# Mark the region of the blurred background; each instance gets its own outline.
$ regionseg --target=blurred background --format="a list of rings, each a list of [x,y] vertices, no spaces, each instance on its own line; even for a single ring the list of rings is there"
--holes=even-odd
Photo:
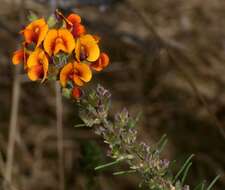
[[[0,190],[5,186],[4,174],[8,172],[10,181],[6,189],[25,190],[49,190],[64,189],[60,185],[59,164],[58,147],[58,136],[63,134],[63,143],[64,171],[65,189],[70,190],[136,190],[140,179],[134,174],[123,176],[113,176],[112,172],[126,168],[126,164],[96,172],[94,168],[100,164],[111,161],[106,155],[108,147],[103,143],[101,138],[95,135],[91,129],[72,127],[81,122],[78,117],[76,105],[63,98],[63,132],[57,131],[55,83],[49,82],[42,84],[29,82],[22,76],[23,72],[21,68],[13,66],[11,62],[12,53],[17,49],[21,40],[19,32],[27,22],[26,18],[30,10],[46,18],[56,6],[66,14],[73,11],[81,15],[84,23],[90,33],[96,34],[101,37],[101,48],[110,55],[111,65],[105,71],[95,75],[93,81],[85,88],[94,88],[99,83],[112,92],[112,115],[124,107],[128,108],[134,116],[140,112],[142,113],[138,128],[139,132],[138,140],[150,143],[156,142],[163,134],[167,134],[169,142],[164,151],[164,157],[177,160],[174,170],[176,172],[186,157],[192,153],[195,154],[193,165],[187,180],[187,184],[197,184],[202,180],[210,181],[218,174],[222,175],[213,189],[218,190],[225,190],[225,59],[225,1],[217,0],[91,0],[0,0],[0,186]],[[11,158],[11,166],[6,164],[8,154]],[[10,144],[9,135],[12,134]]]

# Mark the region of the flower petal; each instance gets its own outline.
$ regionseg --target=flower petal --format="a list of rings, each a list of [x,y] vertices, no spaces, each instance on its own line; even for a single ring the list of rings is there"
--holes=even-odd
[[[63,67],[60,73],[60,83],[62,87],[65,87],[67,83],[69,76],[73,71],[73,67],[74,68],[72,63],[69,63]]]
[[[81,80],[85,82],[89,82],[90,81],[92,77],[92,73],[90,67],[87,65],[83,63],[77,63],[77,62],[74,64],[75,74],[77,70],[78,74],[78,75]]]
[[[45,50],[48,54],[50,57],[53,53],[55,44],[55,41],[58,35],[58,33],[56,29],[51,29],[47,34],[44,41],[44,48]]]
[[[43,66],[39,64],[39,65],[32,66],[32,67],[28,69],[28,76],[30,80],[35,81],[41,78],[42,78],[44,73],[43,72]]]
[[[40,45],[43,41],[48,31],[48,25],[47,24],[45,25],[40,28],[40,32],[36,47],[39,47]]]
[[[27,61],[28,73],[29,78],[32,80],[37,80],[42,78],[42,82],[43,81],[46,79],[48,70],[49,62],[47,57],[45,53],[42,49],[38,48],[33,52],[32,52]]]
[[[67,51],[67,53],[71,53],[75,47],[75,41],[72,35],[69,31],[70,30],[64,29],[59,29],[58,32],[58,36],[63,39],[65,47],[66,47]]]
[[[51,56],[52,54],[56,55],[59,51],[62,51],[67,53],[71,53],[75,47],[75,41],[72,35],[69,31],[70,30],[65,29],[61,29],[57,30],[53,29],[51,31],[50,29],[44,41],[44,48],[47,53]]]
[[[20,50],[15,51],[13,54],[12,60],[13,64],[17,65],[18,64],[22,63],[24,60],[24,50],[22,49],[18,49]]]
[[[25,30],[28,29],[32,29],[37,26],[42,27],[45,25],[46,25],[46,23],[44,19],[45,18],[42,18],[38,19],[30,23],[25,29]]]
[[[31,29],[25,29],[23,32],[25,40],[25,42],[29,44],[32,43],[32,42],[34,38],[34,37],[33,33]]]
[[[81,45],[79,37],[76,41],[75,50],[75,55],[77,60],[80,61],[80,55]]]
[[[73,78],[74,83],[79,86],[83,86],[84,84],[84,82],[78,77],[80,76],[74,75]]]
[[[106,67],[108,66],[109,62],[109,58],[107,54],[105,53],[101,53],[100,56],[97,61],[96,61],[91,64],[91,68],[97,71],[101,71],[102,70]]]
[[[42,63],[44,75],[42,81],[43,82],[47,77],[49,65],[49,63],[48,59],[44,53],[43,51],[44,56],[43,54],[42,61]]]
[[[36,43],[36,47],[40,46],[40,45],[44,39],[46,34],[47,34],[48,28],[48,26],[43,18],[36,20],[30,23],[23,31],[24,36],[25,40],[25,42],[29,44],[33,42]]]
[[[39,49],[36,50],[30,54],[30,55],[27,61],[27,67],[30,68],[39,64],[39,54],[41,50]]]
[[[100,54],[100,50],[98,46],[97,42],[94,37],[88,34],[86,35],[85,35],[81,37],[80,36],[80,40],[81,46],[84,46],[86,51],[87,51],[87,60],[91,62],[96,61],[98,58]]]
[[[63,45],[63,41],[62,43],[57,43],[56,41],[55,45],[54,54],[55,55],[61,51],[66,52],[67,52],[67,50],[64,44]]]
[[[91,62],[96,61],[98,58],[100,54],[100,50],[97,44],[93,44],[89,46],[87,46],[88,55],[87,60]]]

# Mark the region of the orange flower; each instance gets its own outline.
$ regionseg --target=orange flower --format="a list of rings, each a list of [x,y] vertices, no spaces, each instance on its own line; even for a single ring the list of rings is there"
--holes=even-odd
[[[66,53],[71,53],[75,47],[75,41],[71,33],[66,29],[61,29],[55,30],[57,29],[51,29],[47,34],[47,35],[44,41],[44,47],[45,51],[49,54],[50,57],[53,53],[55,56],[58,52],[62,51]]]
[[[85,82],[89,82],[90,81],[92,77],[92,73],[88,65],[87,65],[83,63],[73,62],[75,63],[69,63],[63,67],[60,73],[60,82],[63,88],[64,87],[66,86],[68,80],[69,80],[73,81],[76,85],[81,86],[83,86]]]
[[[67,17],[67,27],[68,29],[72,29],[72,31],[71,31],[74,37],[77,38],[84,34],[85,34],[86,31],[84,26],[81,23],[81,19],[79,15],[73,13],[71,14]]]
[[[46,79],[47,75],[49,62],[47,56],[43,50],[39,48],[38,48],[33,52],[32,52],[28,59],[27,63],[28,71],[28,78],[29,76],[30,80],[35,81],[39,79],[42,79],[43,82]]]
[[[92,63],[91,62],[91,66],[90,64],[91,68],[97,71],[101,71],[102,70],[106,67],[108,66],[109,62],[109,58],[107,54],[105,53],[101,53],[100,56],[97,61],[96,61]]]
[[[46,35],[48,30],[48,26],[43,18],[36,20],[29,24],[22,32],[24,34],[25,42],[29,44],[33,42],[34,43],[36,44],[36,48],[37,46],[38,48],[44,39]]]
[[[23,63],[25,59],[25,53],[23,49],[18,49],[20,50],[15,51],[13,54],[12,60],[13,64],[17,65],[18,64]]]
[[[86,34],[88,35],[84,35],[77,39],[75,50],[75,52],[77,60],[81,61],[86,60],[92,62],[96,61],[98,58],[100,54],[100,50],[97,42],[98,42],[92,35]]]

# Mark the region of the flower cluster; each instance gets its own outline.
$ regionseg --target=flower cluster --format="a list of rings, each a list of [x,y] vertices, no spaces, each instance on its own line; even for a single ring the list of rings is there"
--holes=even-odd
[[[42,82],[48,79],[52,79],[59,80],[62,88],[69,90],[71,97],[79,98],[81,94],[80,87],[91,80],[92,76],[92,71],[100,71],[109,65],[109,58],[107,54],[100,51],[99,44],[100,38],[95,35],[88,34],[84,26],[81,22],[80,16],[74,13],[73,13],[66,17],[56,9],[55,15],[50,17],[46,23],[45,18],[33,18],[31,23],[26,26],[20,33],[23,35],[24,39],[20,49],[14,52],[12,59],[13,64],[18,64],[23,63],[26,72],[30,80],[34,81],[41,80]]]

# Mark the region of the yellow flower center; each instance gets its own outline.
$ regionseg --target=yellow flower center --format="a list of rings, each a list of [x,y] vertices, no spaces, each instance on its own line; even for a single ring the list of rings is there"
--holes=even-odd
[[[59,43],[64,43],[63,39],[59,37],[55,39],[57,40],[54,42]]]
[[[38,34],[40,30],[39,26],[36,26],[34,29],[34,33]]]

